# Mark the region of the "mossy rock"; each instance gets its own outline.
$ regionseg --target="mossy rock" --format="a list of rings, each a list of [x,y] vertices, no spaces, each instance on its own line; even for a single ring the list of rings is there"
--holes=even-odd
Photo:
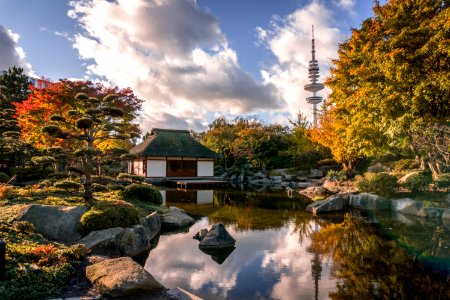
[[[87,235],[89,232],[110,228],[119,227],[127,227],[139,223],[139,211],[131,204],[124,201],[112,201],[110,202],[104,202],[92,207],[90,210],[83,215],[80,221],[80,231],[83,235]]]

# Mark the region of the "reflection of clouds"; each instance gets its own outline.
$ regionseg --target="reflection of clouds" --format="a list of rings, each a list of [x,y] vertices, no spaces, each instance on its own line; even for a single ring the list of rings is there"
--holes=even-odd
[[[306,243],[300,244],[298,234],[295,230],[295,225],[291,223],[277,230],[253,231],[237,231],[234,226],[227,226],[227,230],[237,240],[235,251],[220,265],[213,261],[210,256],[203,253],[198,249],[198,241],[191,238],[197,231],[203,228],[210,228],[207,218],[203,218],[191,227],[188,233],[162,236],[156,249],[151,251],[145,267],[164,285],[169,288],[178,286],[193,291],[198,295],[207,299],[214,298],[246,299],[251,298],[299,299],[314,298],[314,283],[311,273],[311,261],[314,255],[309,252]],[[320,282],[320,297],[326,297],[329,291],[335,290],[336,281],[331,278],[328,264],[324,263],[322,276]]]

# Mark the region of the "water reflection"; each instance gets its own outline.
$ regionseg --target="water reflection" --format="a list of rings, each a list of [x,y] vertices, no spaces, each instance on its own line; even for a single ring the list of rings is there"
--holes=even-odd
[[[266,194],[253,192],[213,191],[213,202],[206,203],[190,200],[166,199],[168,206],[174,205],[184,209],[198,219],[196,223],[184,233],[162,235],[157,247],[151,251],[145,266],[166,287],[181,287],[207,299],[368,299],[387,298],[410,299],[418,298],[437,299],[450,299],[448,275],[450,254],[445,251],[449,236],[448,231],[428,230],[418,221],[414,221],[409,229],[391,216],[370,216],[360,213],[357,218],[345,217],[341,214],[318,218],[314,218],[303,210],[306,204],[302,198],[290,199],[283,194]],[[220,222],[225,224],[228,231],[236,240],[236,248],[232,252],[222,256],[205,254],[198,247],[198,241],[191,238],[197,231]],[[420,251],[441,259],[438,263],[441,268],[437,272],[407,249],[406,243],[422,249]],[[426,235],[416,234],[420,239],[431,236],[431,245],[415,239],[412,231],[425,231]],[[367,220],[378,225],[368,224]]]

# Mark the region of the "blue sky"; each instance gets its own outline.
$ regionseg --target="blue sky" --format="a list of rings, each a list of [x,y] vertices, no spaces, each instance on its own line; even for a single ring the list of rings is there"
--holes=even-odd
[[[268,122],[286,123],[300,111],[310,117],[311,110],[304,100],[307,95],[302,86],[307,83],[307,64],[310,57],[310,28],[313,23],[316,29],[317,56],[320,62],[322,80],[327,74],[331,59],[336,57],[337,45],[348,37],[351,28],[359,26],[364,19],[372,15],[372,1],[366,0],[182,0],[87,0],[73,1],[51,0],[24,0],[20,1],[0,0],[0,69],[5,69],[12,65],[21,65],[31,74],[50,78],[55,81],[61,78],[88,78],[123,87],[129,86],[146,101],[139,121],[144,131],[154,127],[189,128],[200,131],[217,116],[224,115],[230,119],[238,115],[255,115]]]

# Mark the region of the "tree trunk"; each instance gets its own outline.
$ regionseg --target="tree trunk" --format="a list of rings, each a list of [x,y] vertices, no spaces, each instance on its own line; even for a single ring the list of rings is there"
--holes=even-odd
[[[428,162],[428,166],[432,174],[433,181],[434,180],[436,180],[439,176],[441,174],[440,170],[439,165],[438,163]]]
[[[85,178],[86,177],[84,184],[83,182],[84,190],[84,199],[86,204],[91,205],[93,204],[93,200],[92,183],[92,178],[91,174],[85,174]]]
[[[421,171],[425,171],[427,168],[427,164],[424,158],[420,158],[420,169]]]

